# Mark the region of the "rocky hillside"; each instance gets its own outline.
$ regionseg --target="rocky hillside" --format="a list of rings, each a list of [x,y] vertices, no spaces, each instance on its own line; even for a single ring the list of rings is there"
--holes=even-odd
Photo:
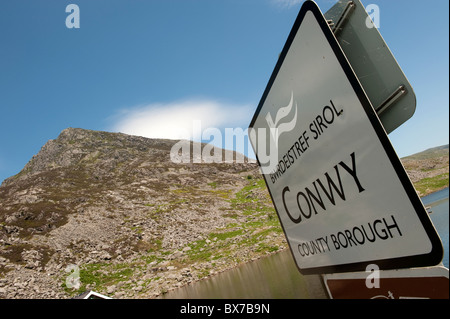
[[[151,139],[121,134],[70,128],[61,132],[58,138],[48,141],[19,174],[4,181],[0,188],[0,298],[70,298],[91,289],[114,298],[149,298],[234,267],[239,264],[285,249],[287,245],[265,185],[256,163],[197,163],[175,164],[170,159],[170,150],[176,141]],[[444,149],[403,159],[406,169],[422,195],[448,184],[448,145]]]
[[[420,196],[424,196],[449,186],[449,144],[438,147],[432,148],[416,154],[403,158],[402,157],[402,162],[409,176]]]
[[[286,247],[285,239],[257,166],[253,163],[214,164],[197,163],[178,164],[171,162],[169,153],[175,141],[150,139],[120,134],[69,128],[63,131],[58,138],[45,144],[20,173],[4,181],[0,189],[0,298],[70,298],[90,288],[115,298],[150,298],[167,291]]]

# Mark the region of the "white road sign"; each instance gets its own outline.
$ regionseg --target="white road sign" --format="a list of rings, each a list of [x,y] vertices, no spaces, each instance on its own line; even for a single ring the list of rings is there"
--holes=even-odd
[[[382,269],[429,266],[438,264],[442,258],[442,244],[422,204],[369,101],[320,10],[314,2],[306,1],[303,5],[250,125],[250,138],[293,255],[300,271],[305,274],[353,271],[364,270],[366,265],[374,262]]]

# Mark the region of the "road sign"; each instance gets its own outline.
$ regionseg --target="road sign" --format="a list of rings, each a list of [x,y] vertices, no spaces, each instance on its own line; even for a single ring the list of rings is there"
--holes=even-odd
[[[294,258],[300,271],[304,274],[356,271],[364,270],[366,265],[375,261],[381,269],[394,269],[437,265],[442,259],[443,251],[441,242],[416,192],[390,142],[377,116],[324,17],[314,2],[306,0],[301,9],[250,125],[250,139]]]
[[[449,272],[447,268],[443,267],[432,267],[430,268],[418,268],[399,270],[385,271],[381,271],[379,280],[376,287],[372,286],[373,278],[369,277],[372,273],[365,272],[324,275],[324,281],[330,298],[337,299],[449,299]]]
[[[373,23],[362,3],[358,0],[341,0],[324,14],[325,18],[329,21],[333,21],[332,27],[342,49],[379,117],[385,129],[388,134],[412,117],[416,108],[416,98],[412,87],[377,28]]]

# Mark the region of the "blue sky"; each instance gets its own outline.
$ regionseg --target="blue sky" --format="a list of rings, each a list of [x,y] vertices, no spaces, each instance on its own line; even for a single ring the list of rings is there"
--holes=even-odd
[[[72,0],[1,0],[0,8],[0,181],[19,172],[49,139],[55,139],[64,128],[71,127],[127,133],[155,137],[178,138],[177,127],[188,129],[193,120],[202,120],[202,127],[247,127],[257,106],[303,1],[284,0]],[[415,0],[363,0],[363,5],[376,4],[380,7],[380,31],[413,87],[417,98],[417,108],[414,116],[389,136],[399,156],[403,157],[432,147],[448,143],[449,127],[449,55],[448,0],[435,0],[427,2]],[[80,7],[80,29],[66,28],[66,6],[73,3]],[[334,4],[334,0],[318,0],[318,4],[324,13]]]

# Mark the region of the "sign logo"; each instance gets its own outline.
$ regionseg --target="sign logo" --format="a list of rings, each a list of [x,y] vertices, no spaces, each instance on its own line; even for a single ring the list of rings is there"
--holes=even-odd
[[[374,4],[369,4],[366,9],[368,15],[365,22],[366,23],[366,27],[370,29],[373,28],[380,28],[380,10],[378,5]]]
[[[274,121],[269,111],[265,117],[271,133],[273,137],[275,142],[275,146],[278,147],[278,140],[281,134],[285,132],[289,132],[295,128],[297,120],[297,111],[298,107],[296,102],[295,105],[295,113],[293,118],[290,122],[286,123],[278,123],[283,119],[289,116],[292,110],[293,104],[293,93],[291,90],[291,96],[290,101],[288,105],[279,109],[276,114],[275,121]]]
[[[369,274],[366,279],[365,283],[367,288],[369,289],[376,288],[380,288],[380,272],[379,267],[375,264],[371,264],[366,267],[366,273],[370,273]]]
[[[66,18],[66,22],[65,20],[66,27],[70,29],[72,28],[76,28],[76,29],[80,28],[80,10],[77,4],[68,4],[66,8],[65,13],[70,13]]]
[[[66,278],[65,283],[66,283],[66,287],[70,289],[79,289],[81,285],[80,276],[80,270],[78,266],[73,264],[71,264],[66,267],[65,272],[70,273]]]

